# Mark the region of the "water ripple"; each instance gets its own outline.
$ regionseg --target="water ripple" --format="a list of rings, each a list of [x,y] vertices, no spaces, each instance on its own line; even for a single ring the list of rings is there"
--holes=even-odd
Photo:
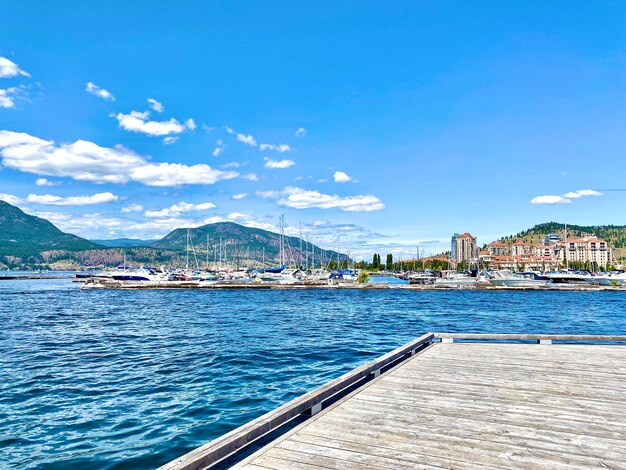
[[[64,279],[47,281],[3,281],[0,287],[0,461],[12,468],[142,469],[158,466],[427,331],[625,334],[626,330],[625,292],[499,292],[445,291],[431,292],[380,290],[232,291],[81,291]]]

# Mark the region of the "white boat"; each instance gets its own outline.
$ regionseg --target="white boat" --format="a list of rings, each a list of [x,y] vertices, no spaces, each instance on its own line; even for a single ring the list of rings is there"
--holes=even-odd
[[[406,276],[406,278],[410,284],[425,285],[430,285],[435,284],[436,280],[437,280],[436,276],[432,273],[428,272],[416,272]]]
[[[611,273],[591,275],[591,276],[585,278],[585,281],[590,282],[588,283],[604,286],[626,286],[626,272],[609,272]]]
[[[488,280],[493,285],[497,286],[518,287],[544,287],[552,283],[551,280],[543,278],[532,272],[527,272],[513,273],[506,275],[502,275],[501,273],[495,272],[493,277]]]
[[[142,267],[128,269],[119,273],[114,273],[111,275],[112,279],[119,281],[162,281],[173,280],[173,276],[168,273],[160,271],[155,268],[142,266]]]
[[[296,282],[300,281],[304,278],[304,274],[301,270],[297,269],[291,269],[287,270],[284,270],[280,272],[271,272],[257,273],[256,278],[264,282],[268,282],[282,284],[292,284]]]
[[[436,279],[435,284],[437,286],[447,286],[452,287],[469,286],[481,284],[477,278],[471,277],[469,273],[456,272],[447,274],[445,278]]]

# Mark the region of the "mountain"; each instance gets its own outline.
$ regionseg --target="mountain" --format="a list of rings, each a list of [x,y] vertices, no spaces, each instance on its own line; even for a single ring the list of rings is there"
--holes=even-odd
[[[56,251],[78,252],[78,251],[99,249],[104,247],[74,235],[64,233],[47,220],[24,213],[21,209],[3,201],[0,201],[0,257],[9,256],[23,258],[39,255],[43,252]]]
[[[573,225],[567,224],[567,233],[568,237],[588,235],[596,236],[605,240],[615,248],[626,248],[626,225],[599,225],[589,226]],[[534,244],[540,243],[545,234],[555,233],[559,235],[563,238],[565,230],[565,223],[549,222],[536,225],[531,228],[511,236],[505,237],[500,240],[505,241],[513,241],[522,240]]]
[[[107,247],[116,247],[120,248],[131,247],[149,247],[156,240],[148,240],[125,238],[120,238],[116,239],[106,239],[90,240],[94,243]]]
[[[280,235],[276,233],[256,228],[247,227],[231,222],[221,222],[190,229],[176,229],[160,240],[152,244],[154,248],[184,251],[187,247],[187,233],[189,232],[195,252],[206,256],[207,248],[207,236],[209,241],[209,260],[220,259],[220,240],[222,256],[230,260],[234,259],[249,261],[265,259],[266,262],[278,263],[279,259]],[[348,259],[347,255],[330,250],[326,250],[298,238],[285,236],[285,254],[288,262],[292,260],[298,263],[307,258],[310,260],[315,259],[317,263],[333,259],[337,260],[338,255],[341,260]],[[299,251],[302,245],[302,253]]]

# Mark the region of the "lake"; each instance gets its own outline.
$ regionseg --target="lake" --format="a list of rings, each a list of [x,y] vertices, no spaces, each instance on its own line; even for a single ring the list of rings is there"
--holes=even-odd
[[[626,334],[626,292],[500,291],[440,291],[323,289],[287,290],[79,290],[76,284],[63,280],[0,281],[0,462],[14,468],[85,468],[146,469],[158,466],[371,359],[428,331],[525,333]]]

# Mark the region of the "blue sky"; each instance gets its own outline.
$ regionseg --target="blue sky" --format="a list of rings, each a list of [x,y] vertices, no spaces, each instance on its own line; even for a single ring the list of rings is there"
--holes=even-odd
[[[549,220],[581,224],[623,224],[625,192],[606,190],[624,188],[626,125],[626,4],[619,2],[361,2],[357,4],[273,2],[12,2],[3,2],[0,47],[0,197],[52,221],[62,229],[91,238],[158,238],[174,228],[224,220],[272,229],[283,213],[292,232],[302,231],[312,241],[369,258],[374,251],[410,255],[418,244],[426,255],[448,248],[451,233],[469,231],[483,243]]]

